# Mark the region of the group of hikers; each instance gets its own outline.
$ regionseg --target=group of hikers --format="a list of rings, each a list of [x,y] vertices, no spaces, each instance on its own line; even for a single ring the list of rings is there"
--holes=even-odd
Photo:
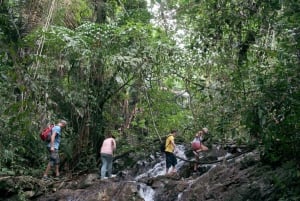
[[[49,161],[43,176],[44,179],[48,179],[48,173],[52,167],[55,167],[55,174],[56,178],[60,177],[59,167],[60,161],[59,154],[58,152],[61,140],[61,136],[62,130],[68,123],[64,120],[60,120],[57,125],[52,128],[50,140],[47,144],[47,149],[49,153]],[[116,149],[116,141],[114,136],[110,132],[104,140],[100,149],[101,166],[99,168],[99,179],[103,180],[114,177],[117,175],[112,174],[113,154]],[[176,156],[177,150],[176,148],[175,137],[177,133],[177,130],[171,130],[165,141],[165,150],[166,170],[166,174],[172,174],[176,173],[176,168],[177,160]],[[203,144],[203,136],[208,133],[208,128],[203,128],[195,134],[195,137],[191,143],[196,162],[199,161],[199,153],[200,153],[209,149]],[[197,163],[194,163],[194,171],[198,170],[197,169]]]
[[[55,179],[59,179],[60,177],[59,166],[60,163],[59,152],[58,152],[61,140],[62,129],[68,124],[65,120],[60,120],[57,125],[56,125],[52,128],[51,133],[50,139],[47,143],[47,149],[49,153],[49,160],[45,171],[44,172],[43,177],[44,181],[49,179],[48,174],[50,170],[54,167],[55,171]],[[99,152],[100,152],[101,162],[101,166],[99,170],[99,179],[104,179],[111,178],[117,176],[112,174],[113,153],[116,149],[116,144],[115,137],[110,133],[109,133],[103,142]]]
[[[165,143],[165,148],[164,153],[165,151],[166,166],[166,170],[165,174],[167,175],[176,173],[176,169],[175,167],[177,163],[176,153],[177,153],[175,141],[175,137],[177,133],[177,130],[171,130],[170,134],[167,137]],[[203,128],[197,132],[196,133],[194,138],[191,144],[192,149],[195,156],[194,171],[197,171],[197,166],[198,168],[197,162],[199,161],[200,157],[200,153],[203,151],[207,151],[208,147],[203,144],[204,138],[204,134],[208,134],[208,130],[207,128]]]

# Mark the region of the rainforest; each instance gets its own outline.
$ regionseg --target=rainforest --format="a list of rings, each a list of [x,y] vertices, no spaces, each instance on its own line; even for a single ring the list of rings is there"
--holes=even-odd
[[[205,200],[214,201],[273,200],[288,201],[300,199],[300,56],[300,2],[296,0],[283,1],[279,0],[108,0],[0,0],[0,194],[0,200],[113,200],[180,201]],[[40,138],[41,131],[50,124],[56,124],[63,119],[68,123],[63,129],[59,151],[60,162],[59,167],[62,176],[57,182],[54,178],[46,182],[42,178],[49,159],[45,143]],[[107,134],[114,134],[117,147],[114,153],[113,170],[116,177],[102,182],[97,177],[101,163],[99,150]],[[164,175],[164,154],[160,150],[161,141],[174,129],[178,130],[174,141],[178,145],[177,155],[178,164],[176,176]],[[208,129],[206,145],[208,149],[196,162],[190,146],[195,134],[204,127]],[[163,170],[153,169],[159,164]],[[192,172],[196,163],[197,171]]]

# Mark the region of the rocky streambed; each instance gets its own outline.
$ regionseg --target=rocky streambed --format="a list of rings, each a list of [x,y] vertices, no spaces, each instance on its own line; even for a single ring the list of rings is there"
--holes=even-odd
[[[97,173],[89,173],[56,180],[51,180],[45,181],[40,179],[27,176],[11,177],[4,177],[0,178],[2,200],[25,200],[48,201],[126,201],[132,200],[139,201],[189,201],[198,200],[218,201],[271,200],[278,200],[282,189],[275,183],[279,180],[283,180],[286,176],[287,170],[282,167],[276,168],[264,165],[260,161],[259,153],[253,149],[251,152],[240,153],[236,153],[236,157],[230,157],[205,163],[208,157],[204,158],[199,165],[197,172],[193,172],[193,156],[188,156],[181,161],[181,166],[177,173],[173,175],[152,175],[143,173],[143,176],[134,175],[135,170],[130,170],[119,172],[118,176],[114,178],[99,181]],[[212,157],[217,158],[218,156]]]

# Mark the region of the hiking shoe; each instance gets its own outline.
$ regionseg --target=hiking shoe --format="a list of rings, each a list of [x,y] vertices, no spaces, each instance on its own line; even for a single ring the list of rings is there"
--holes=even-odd
[[[112,178],[114,178],[118,175],[113,174],[109,177]]]
[[[101,178],[101,180],[105,180],[109,178],[108,177],[105,177]]]

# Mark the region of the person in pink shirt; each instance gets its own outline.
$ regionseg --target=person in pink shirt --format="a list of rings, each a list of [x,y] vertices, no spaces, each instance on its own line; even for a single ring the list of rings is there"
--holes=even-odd
[[[103,143],[100,150],[101,160],[102,164],[100,170],[99,175],[101,179],[105,179],[110,178],[115,176],[116,175],[112,175],[112,168],[113,158],[113,154],[116,148],[116,142],[113,135],[111,134],[109,134],[103,142]]]

